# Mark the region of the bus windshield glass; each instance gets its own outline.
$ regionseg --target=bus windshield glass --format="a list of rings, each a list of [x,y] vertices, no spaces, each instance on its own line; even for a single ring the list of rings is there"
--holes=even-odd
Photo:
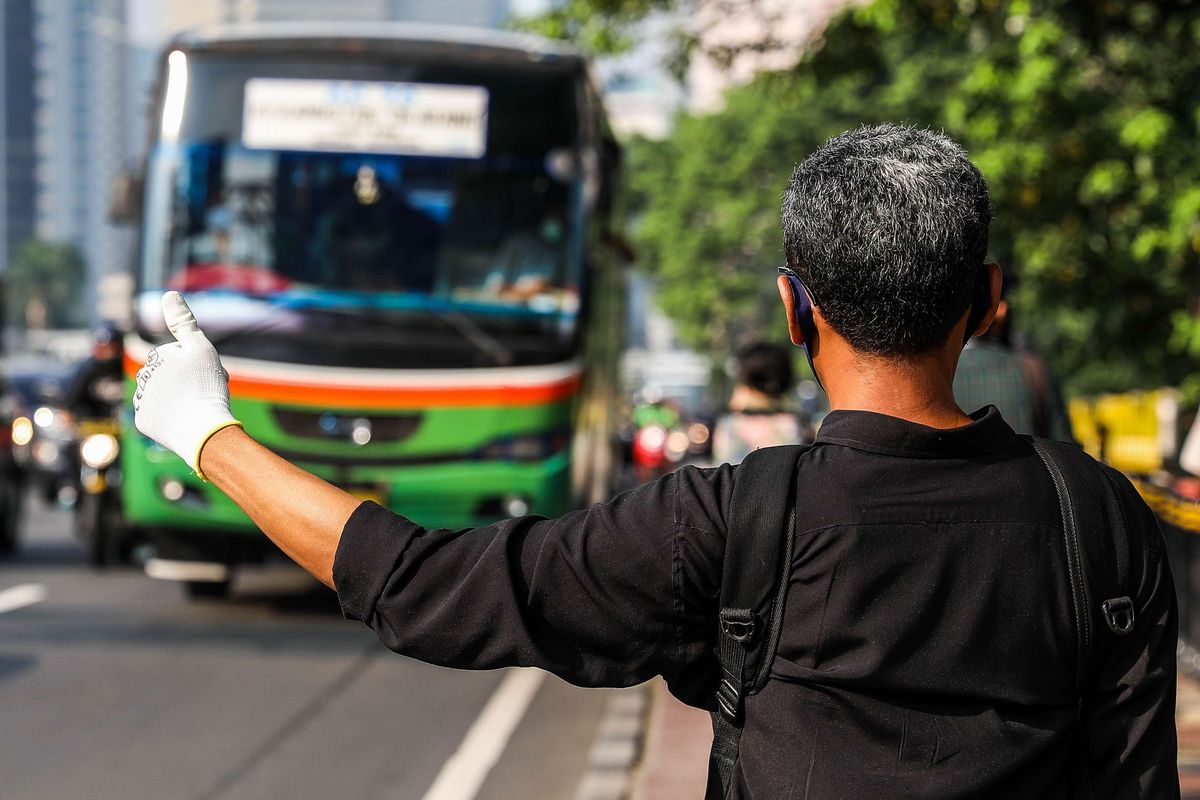
[[[183,291],[221,353],[276,361],[389,368],[501,366],[548,363],[569,358],[576,344],[582,279],[582,178],[577,76],[565,70],[420,64],[391,60],[346,62],[172,54],[165,83],[162,131],[149,158],[137,314],[140,330],[156,341],[165,337],[157,300],[165,288]]]

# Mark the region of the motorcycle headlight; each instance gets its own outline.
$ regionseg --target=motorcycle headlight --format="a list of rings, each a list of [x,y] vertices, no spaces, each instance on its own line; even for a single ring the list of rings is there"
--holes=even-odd
[[[119,442],[113,435],[105,433],[96,433],[85,438],[80,447],[80,455],[83,463],[94,469],[102,469],[112,464],[117,458],[119,451]]]

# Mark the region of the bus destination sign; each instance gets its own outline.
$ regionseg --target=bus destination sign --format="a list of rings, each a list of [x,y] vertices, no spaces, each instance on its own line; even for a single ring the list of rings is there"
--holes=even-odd
[[[479,159],[486,151],[488,92],[485,87],[414,83],[254,78],[245,83],[242,141],[247,148],[331,152],[362,152]]]

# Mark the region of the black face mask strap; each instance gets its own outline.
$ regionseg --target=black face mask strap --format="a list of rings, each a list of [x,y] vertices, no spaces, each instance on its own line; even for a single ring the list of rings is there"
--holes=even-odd
[[[795,319],[801,331],[804,341],[802,346],[814,378],[819,386],[823,389],[823,385],[815,369],[810,343],[815,341],[816,329],[810,292],[796,273],[788,267],[780,267],[779,272],[787,278],[790,285],[793,297]]]

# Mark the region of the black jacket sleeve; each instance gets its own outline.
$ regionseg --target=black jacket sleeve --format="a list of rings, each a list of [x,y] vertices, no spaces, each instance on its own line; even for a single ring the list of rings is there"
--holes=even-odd
[[[1083,729],[1094,798],[1179,798],[1179,793],[1175,707],[1177,641],[1177,608],[1174,587],[1156,518],[1126,479],[1118,473],[1108,470],[1121,504],[1130,543],[1130,584],[1136,619],[1133,635],[1107,637],[1098,643],[1092,689],[1084,696]]]
[[[470,530],[429,530],[372,503],[362,503],[346,524],[335,559],[334,576],[343,613],[370,626],[389,649],[431,663],[458,668],[483,669],[518,665],[541,667],[573,683],[588,686],[625,686],[662,674],[674,685],[705,679],[695,662],[712,659],[712,630],[724,545],[724,513],[731,483],[728,469],[701,470],[686,468],[604,503],[553,520],[528,516]]]

